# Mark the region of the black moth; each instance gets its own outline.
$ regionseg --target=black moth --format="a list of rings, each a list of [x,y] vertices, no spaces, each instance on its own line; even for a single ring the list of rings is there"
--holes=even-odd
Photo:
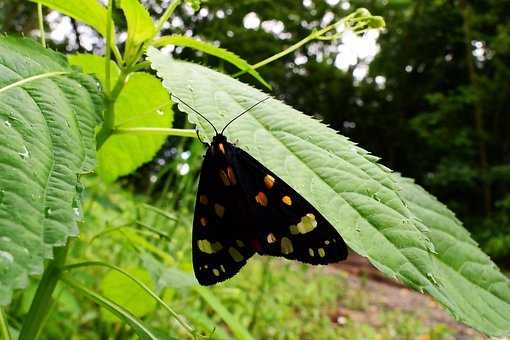
[[[230,123],[255,106],[269,98],[265,98],[238,115],[227,124],[219,134],[214,127],[204,116],[174,95],[177,99],[211,124],[216,132],[211,144],[204,143],[207,148],[200,175],[193,222],[192,247],[193,266],[196,277],[201,285],[211,285],[233,277],[246,263],[253,254],[279,256],[315,265],[332,263],[344,260],[347,256],[347,246],[342,238],[331,224],[307,201],[280,178],[243,150],[228,142],[223,132]]]

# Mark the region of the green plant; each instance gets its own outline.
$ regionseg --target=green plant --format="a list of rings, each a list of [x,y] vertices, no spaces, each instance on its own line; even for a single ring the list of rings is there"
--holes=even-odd
[[[195,304],[204,301],[237,337],[248,339],[252,330],[272,337],[276,331],[258,329],[258,321],[266,315],[254,310],[250,311],[247,324],[239,320],[247,316],[227,309],[210,290],[197,286],[187,273],[190,261],[183,255],[189,246],[176,240],[186,236],[185,229],[177,226],[188,223],[190,214],[182,206],[174,215],[139,198],[109,195],[102,201],[98,195],[104,191],[93,186],[115,187],[111,183],[120,176],[128,174],[153,157],[167,136],[195,138],[195,130],[170,128],[173,118],[169,91],[185,99],[219,126],[248,105],[245,98],[260,98],[261,93],[231,77],[195,64],[172,60],[155,48],[169,43],[195,49],[222,59],[240,69],[238,76],[247,73],[268,89],[268,84],[256,70],[294,51],[315,39],[338,39],[337,28],[342,24],[358,33],[384,27],[384,21],[363,9],[317,31],[278,54],[252,65],[232,53],[209,44],[179,35],[157,37],[161,29],[182,1],[174,0],[155,23],[138,0],[121,0],[116,3],[127,21],[127,40],[122,54],[114,39],[113,2],[104,7],[94,0],[36,0],[41,17],[41,3],[94,27],[106,40],[106,56],[76,55],[67,59],[29,40],[9,37],[0,38],[1,66],[12,71],[0,74],[0,116],[3,121],[0,145],[7,150],[0,155],[0,216],[3,224],[0,228],[0,304],[7,305],[14,289],[27,287],[28,275],[42,274],[29,309],[20,326],[19,339],[37,338],[59,299],[57,283],[114,314],[123,323],[108,324],[107,329],[120,337],[126,333],[126,324],[141,338],[154,339],[186,335],[196,338],[204,334],[203,330],[189,325],[164,299],[171,300],[181,285],[191,287],[187,301]],[[510,328],[509,282],[479,249],[453,214],[418,186],[376,163],[376,158],[332,130],[273,99],[264,111],[253,110],[226,133],[296,189],[335,225],[351,248],[370,259],[377,268],[412,287],[432,295],[460,320],[489,334],[506,334]],[[141,301],[153,298],[173,319],[177,327],[164,331],[142,319],[154,309],[140,310],[138,304],[124,304],[103,282],[101,295],[89,287],[91,272],[98,273],[96,267],[113,269],[106,277],[114,276],[126,291],[140,291]],[[309,306],[306,318],[324,323],[316,314],[318,306],[313,298],[318,285],[333,283],[320,281],[311,287],[296,286],[294,291],[303,291],[301,304]],[[82,176],[95,168],[104,182],[84,183],[91,194],[82,213]],[[259,288],[244,299],[259,299],[271,277],[266,263]],[[202,125],[194,113],[182,107],[203,136],[212,139],[210,127]],[[122,260],[125,266],[142,261],[148,271],[132,273],[113,264]],[[187,318],[207,327],[220,321],[188,312]],[[8,339],[10,327],[3,316],[0,329]],[[78,233],[77,223],[85,216],[80,239],[73,239]],[[143,99],[136,95],[140,88],[151,90]],[[154,226],[163,222],[172,226],[165,231]],[[107,228],[90,235],[96,223]],[[315,328],[305,328],[300,336],[314,334]],[[104,121],[94,136],[101,112]],[[282,290],[280,299],[294,299]],[[103,210],[103,214],[90,215],[93,209]],[[84,73],[94,73],[102,87],[90,76]],[[172,252],[162,251],[169,241]],[[102,248],[90,246],[100,240]],[[97,149],[98,166],[93,166]],[[73,263],[66,263],[70,252]],[[147,71],[156,70],[159,78]],[[49,260],[43,272],[43,260]],[[26,181],[15,181],[13,175]],[[473,309],[473,301],[481,306]],[[181,192],[189,191],[190,183]]]

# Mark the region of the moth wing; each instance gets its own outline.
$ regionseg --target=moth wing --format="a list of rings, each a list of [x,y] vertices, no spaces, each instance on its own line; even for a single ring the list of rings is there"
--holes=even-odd
[[[201,285],[211,285],[225,280],[235,275],[246,263],[247,259],[251,257],[254,253],[249,244],[249,238],[247,234],[253,227],[250,219],[246,218],[248,212],[244,202],[243,193],[239,186],[225,186],[218,173],[227,166],[226,159],[215,157],[209,149],[204,159],[201,170],[194,212],[192,239],[192,257],[195,276]]]
[[[253,246],[257,252],[263,255],[280,256],[290,259],[312,264],[327,264],[347,259],[348,249],[344,241],[337,231],[312,205],[281,179],[242,149],[236,147],[236,168],[239,173],[240,181],[244,194],[251,202],[250,204],[255,223],[255,229],[257,233],[255,242],[252,241]]]

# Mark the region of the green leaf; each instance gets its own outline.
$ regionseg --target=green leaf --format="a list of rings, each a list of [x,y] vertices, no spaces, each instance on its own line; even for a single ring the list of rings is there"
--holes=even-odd
[[[63,55],[43,48],[32,40],[0,36],[0,306],[9,303],[13,289],[27,287],[29,275],[37,275],[43,271],[43,261],[52,256],[52,247],[65,245],[68,237],[78,235],[77,221],[79,213],[79,194],[81,190],[77,175],[93,171],[95,164],[95,149],[94,130],[100,119],[102,100],[96,80],[77,71],[70,66]]]
[[[141,317],[152,313],[156,307],[156,301],[144,290],[137,284],[121,273],[113,270],[107,273],[100,284],[100,289],[104,296],[126,309],[132,314],[137,317]],[[125,270],[152,290],[154,290],[154,284],[148,272],[139,268],[133,268]],[[109,312],[104,314],[105,319],[111,321],[115,320]]]
[[[60,12],[94,28],[104,36],[106,36],[107,26],[106,28],[107,16],[107,11],[105,7],[101,5],[99,1],[95,0],[29,0],[38,3]]]
[[[167,92],[163,87],[160,80],[147,73],[137,72],[131,74],[116,101],[114,109],[116,118],[115,127],[127,128],[138,127],[167,128],[172,126],[173,116],[170,98]],[[143,164],[151,161],[166,139],[165,135],[137,135],[121,134],[113,135],[107,140],[98,153],[98,160],[97,173],[105,180],[111,182],[120,176],[129,174]],[[100,80],[104,82],[104,57],[90,55],[69,56],[70,62],[82,68],[84,72],[95,74]],[[112,81],[116,80],[120,71],[116,65],[112,69]],[[150,96],[141,94],[150,92]]]
[[[466,271],[479,280],[486,278],[487,267],[479,268],[472,264],[471,254],[458,250],[445,252],[444,239],[436,236],[435,225],[407,206],[412,204],[405,202],[400,181],[385,167],[374,162],[376,158],[316,120],[306,116],[276,100],[270,100],[255,108],[230,126],[225,133],[229,140],[234,141],[288,183],[319,210],[335,227],[353,250],[369,259],[375,266],[386,274],[405,283],[415,289],[428,292],[451,310],[456,309],[457,318],[488,334],[500,334],[508,331],[508,318],[492,314],[486,315],[484,309],[475,309],[472,305],[469,318],[466,304],[459,306],[459,291],[468,299],[472,296],[462,282],[453,278],[455,274],[437,264],[439,258],[446,255],[448,263],[462,272]],[[164,86],[202,113],[220,130],[232,117],[267,95],[227,76],[198,65],[169,59],[155,49],[149,49],[148,55],[153,67],[164,80]],[[508,281],[493,267],[496,285],[488,286],[492,290],[497,290],[499,298],[488,299],[493,311],[506,311],[509,296]],[[179,105],[180,109],[188,113],[190,122],[197,124],[202,136],[210,140],[214,134],[213,128],[183,105]],[[492,328],[481,322],[482,318],[491,318]],[[468,234],[461,228],[456,228],[455,235]],[[435,257],[435,247],[442,253]]]
[[[437,251],[434,260],[437,270],[435,278],[441,288],[440,292],[428,291],[434,296],[448,309],[455,318],[487,334],[498,336],[510,335],[510,280],[500,272],[488,256],[484,254],[459,221],[450,210],[410,179],[398,177],[402,190],[402,194],[412,212],[430,228],[429,236],[433,242]]]
[[[132,328],[140,339],[145,340],[157,340],[161,338],[154,334],[152,330],[141,322],[141,321],[113,301],[98,294],[78,283],[69,277],[64,277],[62,281],[99,305],[106,309]]]
[[[153,38],[157,32],[156,27],[151,17],[145,7],[137,0],[119,0],[120,7],[123,11],[126,18],[128,29],[128,35],[125,50],[125,59],[128,64],[133,61],[133,59],[137,54],[143,43],[148,40]]]
[[[207,54],[215,56],[224,60],[230,63],[243,71],[245,71],[251,75],[267,88],[271,90],[271,87],[249,63],[234,53],[222,48],[217,47],[207,42],[200,41],[190,37],[179,35],[171,35],[169,36],[164,36],[158,39],[154,44],[154,46],[159,47],[166,45],[173,45],[193,48]]]

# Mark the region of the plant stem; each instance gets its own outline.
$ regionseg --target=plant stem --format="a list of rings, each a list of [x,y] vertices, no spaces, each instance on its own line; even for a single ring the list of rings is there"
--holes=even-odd
[[[3,311],[4,310],[0,309],[0,333],[1,339],[7,340],[11,340],[12,339],[7,322],[6,316]]]
[[[380,29],[385,26],[382,18],[373,16],[365,9],[359,9],[340,20],[317,31],[314,31],[306,37],[288,48],[272,56],[253,65],[251,69],[257,69],[283,57],[295,51],[312,40],[331,40],[340,38],[343,33],[339,33],[330,35],[325,34],[344,24],[356,33],[360,34],[370,29]],[[247,72],[245,71],[240,71],[233,75],[233,77],[237,77]],[[373,23],[369,23],[369,19],[378,19]]]
[[[113,132],[113,128],[115,123],[115,117],[114,106],[117,99],[125,84],[127,76],[129,75],[129,71],[127,69],[123,69],[110,95],[105,100],[106,104],[106,108],[104,114],[104,121],[102,126],[96,137],[96,150],[100,149]]]
[[[196,130],[192,129],[184,129],[166,128],[162,128],[141,127],[137,128],[117,128],[112,131],[113,134],[162,134],[172,136],[189,137],[193,138],[197,138]]]
[[[69,241],[68,241],[65,247],[54,248],[54,259],[49,262],[44,272],[31,305],[28,313],[25,319],[18,340],[30,340],[37,339],[40,333],[47,314],[52,305],[52,295],[54,291],[61,274],[62,268],[65,263],[68,251]]]
[[[41,44],[45,49],[46,47],[45,33],[44,26],[44,21],[42,8],[42,4],[40,3],[37,4],[38,16],[39,29],[40,33]]]
[[[106,47],[105,66],[105,91],[108,97],[111,90],[111,70],[110,72],[111,49],[110,47],[112,43],[112,20],[113,0],[109,0],[107,9],[106,36],[106,44],[105,49]]]
[[[156,32],[159,32],[162,28],[164,24],[170,17],[178,6],[181,4],[181,0],[174,0],[167,8],[163,14],[161,16],[158,21],[156,25]]]

